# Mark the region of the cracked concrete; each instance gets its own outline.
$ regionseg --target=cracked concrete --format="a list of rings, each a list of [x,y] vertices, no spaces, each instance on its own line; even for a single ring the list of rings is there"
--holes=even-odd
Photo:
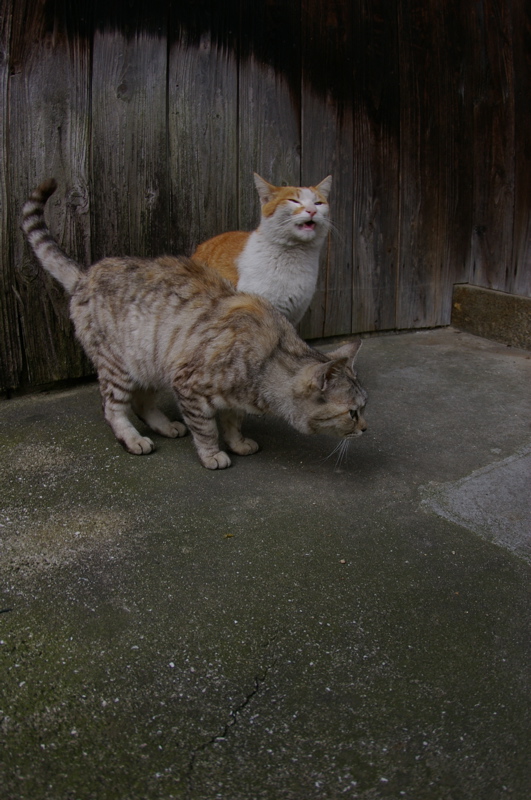
[[[367,339],[359,356],[359,372],[370,394],[367,433],[352,445],[347,462],[335,466],[329,439],[304,437],[277,420],[250,419],[246,428],[264,449],[221,473],[200,467],[190,440],[158,440],[155,454],[137,458],[122,452],[102,420],[97,388],[93,385],[1,402],[0,467],[0,795],[3,800],[226,800],[339,798],[431,800],[526,800],[531,794],[528,748],[531,733],[529,691],[529,533],[524,502],[531,434],[531,354],[448,329]]]
[[[191,753],[188,768],[188,788],[189,796],[193,797],[197,796],[194,785],[194,767],[198,755],[217,743],[226,742],[228,738],[231,728],[237,724],[239,715],[246,709],[253,699],[259,692],[266,680],[268,674],[276,663],[276,658],[270,666],[264,668],[263,672],[254,678],[254,687],[235,708],[229,712],[229,718],[223,727],[222,731],[212,737]]]

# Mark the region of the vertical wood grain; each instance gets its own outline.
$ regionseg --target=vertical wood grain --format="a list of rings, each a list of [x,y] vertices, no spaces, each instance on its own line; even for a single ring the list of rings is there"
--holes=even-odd
[[[441,167],[441,72],[444,62],[441,52],[441,5],[435,0],[399,0],[401,115],[401,134],[400,161],[401,167],[399,265],[397,292],[397,328],[417,328],[441,324],[440,313],[441,290],[447,278],[442,244],[445,236],[446,176]]]
[[[352,232],[353,206],[353,120],[352,97],[353,64],[352,41],[352,6],[339,0],[333,0],[325,4],[312,0],[302,0],[302,159],[301,180],[303,184],[314,184],[332,173],[331,214],[334,228],[323,248],[319,280],[314,298],[300,326],[301,333],[308,338],[342,334],[351,332],[353,239]],[[320,85],[314,85],[317,63],[321,77]]]
[[[12,216],[9,199],[8,175],[4,167],[8,162],[8,127],[7,114],[8,102],[10,46],[13,5],[14,0],[5,0],[0,9],[0,163],[2,167],[0,171],[0,391],[16,387],[22,370],[23,358],[21,343],[18,333],[18,310],[13,286],[15,282],[14,269],[8,233]]]
[[[531,126],[531,5],[525,0],[516,0],[512,5],[512,27],[514,63],[515,143],[515,193],[514,242],[511,269],[507,286],[507,291],[526,296],[531,296],[531,148],[529,143]]]
[[[169,60],[168,95],[169,111],[169,171],[171,182],[171,243],[174,252],[190,254],[200,242],[212,236],[238,227],[238,150],[237,127],[238,98],[237,31],[228,28],[220,6],[211,0],[187,0],[178,6],[171,18],[171,46]],[[195,24],[184,25],[183,18],[195,18]]]
[[[513,257],[514,193],[515,173],[514,153],[515,133],[514,76],[512,33],[511,4],[500,0],[482,0],[473,6],[473,34],[471,54],[473,59],[474,126],[474,178],[473,195],[474,213],[469,281],[476,285],[505,291],[510,288]]]
[[[156,255],[166,248],[169,230],[169,183],[167,165],[167,128],[166,95],[167,59],[167,13],[165,0],[151,0],[148,6],[141,2],[129,2],[127,19],[119,9],[115,12],[103,2],[96,4],[96,21],[98,25],[94,40],[92,93],[92,156],[93,194],[97,201],[93,203],[93,240],[96,258],[106,255]]]
[[[301,179],[300,162],[300,67],[298,56],[300,45],[300,0],[294,0],[288,4],[281,0],[266,0],[254,5],[242,3],[242,36],[249,37],[253,44],[252,50],[240,58],[238,139],[239,165],[239,228],[250,231],[259,222],[259,203],[253,179],[254,171],[275,185],[299,185]],[[265,54],[261,59],[255,51]]]
[[[11,211],[9,229],[15,276],[13,287],[18,307],[17,312],[23,343],[26,374],[19,375],[19,380],[34,385],[84,374],[91,369],[75,340],[67,309],[67,301],[63,290],[36,262],[24,240],[18,224],[21,206],[32,188],[46,177],[55,176],[60,187],[48,205],[47,214],[51,231],[66,251],[81,262],[90,261],[90,233],[88,209],[89,76],[90,50],[86,38],[79,35],[79,16],[70,17],[67,0],[59,0],[54,3],[17,2],[14,6],[9,97],[9,174]],[[87,8],[84,3],[78,3],[78,10]]]
[[[394,329],[396,322],[395,300],[398,262],[400,153],[400,94],[398,60],[397,3],[389,0],[365,0],[356,5],[357,14],[354,20],[354,35],[353,44],[355,63],[353,94],[354,98],[354,155],[353,164],[354,184],[353,243],[354,251],[352,331],[373,331]]]
[[[0,12],[0,350],[0,390],[83,375],[92,370],[74,340],[63,290],[39,268],[24,242],[18,226],[20,209],[30,189],[46,176],[56,176],[60,186],[46,210],[51,229],[64,249],[84,264],[105,254],[191,252],[200,241],[226,230],[255,227],[260,215],[252,171],[274,182],[313,184],[332,173],[331,209],[335,230],[324,250],[316,295],[299,330],[308,338],[362,331],[415,328],[449,323],[452,284],[461,281],[531,296],[531,158],[527,135],[531,124],[531,13],[526,0],[478,0],[472,4],[431,0],[282,1],[260,0],[252,6],[237,0],[183,0],[179,3],[108,0],[3,0]]]
[[[472,194],[474,163],[473,104],[472,68],[470,50],[473,22],[469,4],[464,4],[457,0],[449,0],[445,3],[440,32],[441,54],[441,67],[439,81],[440,160],[444,191],[441,195],[441,215],[444,221],[441,249],[443,268],[440,290],[438,294],[438,313],[437,324],[450,324],[453,283],[467,282],[471,244],[471,233],[473,225],[473,201]]]

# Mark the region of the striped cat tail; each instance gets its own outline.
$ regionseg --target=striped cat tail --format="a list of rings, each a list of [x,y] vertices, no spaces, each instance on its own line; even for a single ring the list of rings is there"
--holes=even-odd
[[[44,207],[48,199],[55,191],[57,187],[56,181],[52,178],[39,185],[31,194],[22,209],[22,228],[37,258],[41,264],[55,279],[61,283],[68,293],[72,293],[82,273],[80,267],[62,251],[51,235],[44,219]]]

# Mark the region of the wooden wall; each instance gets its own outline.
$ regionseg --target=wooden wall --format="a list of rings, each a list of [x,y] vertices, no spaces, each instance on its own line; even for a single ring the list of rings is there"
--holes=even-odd
[[[428,327],[449,324],[452,284],[465,282],[531,296],[531,119],[531,15],[527,0],[350,0],[223,0],[150,0],[0,0],[0,389],[34,386],[90,373],[90,367],[74,341],[62,290],[34,263],[19,230],[19,210],[30,189],[47,176],[56,176],[60,185],[48,208],[50,228],[67,252],[85,263],[112,254],[190,253],[198,242],[223,230],[254,227],[259,216],[252,178],[253,170],[275,183],[314,183],[333,173],[332,210],[335,229],[324,251],[317,293],[300,329],[306,338],[361,332]]]

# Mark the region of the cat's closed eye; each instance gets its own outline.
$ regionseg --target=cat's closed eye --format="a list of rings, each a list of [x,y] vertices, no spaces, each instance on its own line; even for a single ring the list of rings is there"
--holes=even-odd
[[[261,204],[261,219],[258,228],[251,232],[237,231],[222,233],[200,244],[192,258],[216,269],[240,290],[265,297],[295,325],[301,320],[313,297],[319,272],[320,254],[330,227],[328,197],[331,185],[331,177],[313,186],[293,186],[284,182],[279,186],[274,186],[255,174],[254,178]]]

